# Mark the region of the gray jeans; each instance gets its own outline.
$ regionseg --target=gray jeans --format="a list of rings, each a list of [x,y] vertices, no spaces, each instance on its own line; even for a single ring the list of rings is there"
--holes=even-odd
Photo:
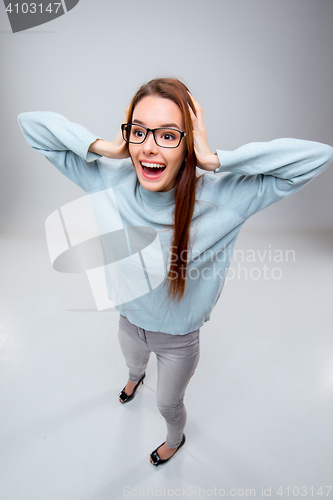
[[[172,335],[167,333],[147,331],[132,324],[124,316],[120,315],[119,328],[119,338],[121,349],[129,369],[129,380],[134,383],[138,381],[145,372],[151,352],[156,353],[158,374],[157,391],[157,406],[166,421],[167,429],[166,443],[169,448],[176,448],[181,442],[186,422],[186,411],[183,401],[185,391],[190,379],[194,373],[199,360],[199,329],[184,335]]]

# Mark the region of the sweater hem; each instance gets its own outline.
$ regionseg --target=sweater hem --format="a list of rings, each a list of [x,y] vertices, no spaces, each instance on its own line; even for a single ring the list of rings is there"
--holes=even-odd
[[[176,331],[172,328],[166,330],[160,331],[162,330],[151,329],[152,325],[147,324],[144,320],[143,322],[137,320],[136,318],[133,318],[125,312],[121,312],[118,308],[119,313],[123,316],[127,318],[132,324],[139,328],[141,328],[147,331],[158,333],[164,333],[172,335],[185,335],[201,328],[206,321],[209,321],[210,315],[205,319],[193,324],[188,325],[184,328],[186,331],[184,334],[184,330],[180,331]]]

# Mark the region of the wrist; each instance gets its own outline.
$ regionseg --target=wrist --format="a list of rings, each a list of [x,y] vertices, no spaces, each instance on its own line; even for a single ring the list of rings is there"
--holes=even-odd
[[[126,149],[126,145],[121,145],[117,145],[112,142],[106,141],[98,138],[95,142],[90,145],[89,151],[111,159],[117,159],[129,156],[125,154]]]
[[[220,162],[217,152],[215,151],[213,155],[212,153],[212,160],[213,170],[215,170],[220,167]]]
[[[90,145],[88,151],[98,154],[102,156],[107,156],[109,155],[108,142],[101,139],[97,139]]]
[[[211,171],[213,171],[220,167],[220,162],[217,153],[209,153],[203,158],[198,158],[198,166],[203,169]]]

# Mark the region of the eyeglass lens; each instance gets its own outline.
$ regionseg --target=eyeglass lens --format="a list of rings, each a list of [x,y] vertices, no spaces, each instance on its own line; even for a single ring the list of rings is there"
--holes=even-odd
[[[181,138],[181,132],[171,129],[165,128],[155,130],[155,139],[157,144],[162,147],[167,147],[171,148],[176,147],[179,145]],[[147,130],[143,127],[133,124],[128,124],[125,128],[124,132],[125,134],[125,139],[129,142],[138,144],[143,142],[147,135]]]

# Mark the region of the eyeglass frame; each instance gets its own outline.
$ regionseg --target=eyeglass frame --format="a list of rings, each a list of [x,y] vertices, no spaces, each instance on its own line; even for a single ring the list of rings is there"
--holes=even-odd
[[[186,136],[186,132],[173,128],[165,127],[161,127],[153,129],[148,128],[140,124],[132,123],[123,123],[121,126],[122,134],[123,138],[127,143],[134,144],[141,144],[147,139],[149,132],[152,132],[154,140],[157,146],[169,149],[173,149],[178,148],[184,136],[185,138]],[[179,142],[176,146],[162,146],[158,144],[155,136],[155,132],[158,130],[167,130],[179,132],[181,134]],[[129,125],[141,127],[142,128],[146,130],[146,134],[144,138],[141,142],[136,142],[130,141],[125,138],[125,127]]]

